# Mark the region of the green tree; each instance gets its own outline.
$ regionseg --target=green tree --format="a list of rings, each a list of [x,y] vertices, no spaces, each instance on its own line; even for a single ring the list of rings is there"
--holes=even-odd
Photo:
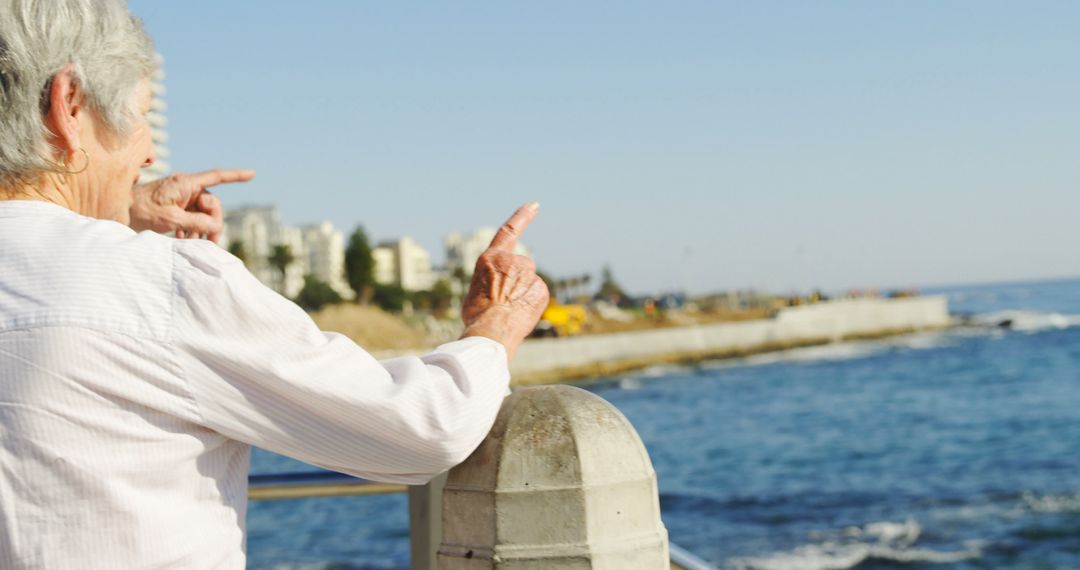
[[[449,282],[445,279],[439,279],[433,286],[431,290],[432,306],[433,311],[437,313],[444,313],[449,309],[453,296],[452,288]]]
[[[409,299],[409,295],[407,291],[398,285],[375,285],[373,293],[373,302],[378,306],[384,310],[394,312],[401,312],[404,308],[405,304]]]
[[[601,282],[600,287],[595,298],[609,301],[617,304],[626,298],[625,290],[615,281],[613,274],[609,266],[605,266],[602,271]]]
[[[338,292],[322,281],[313,275],[309,274],[304,277],[304,286],[298,294],[295,302],[307,311],[317,311],[328,305],[341,303],[343,299]]]
[[[351,235],[345,254],[345,266],[346,280],[355,293],[357,302],[366,303],[370,300],[375,284],[374,273],[375,269],[372,251],[367,235],[362,226],[357,226]]]
[[[568,295],[571,285],[570,278],[563,277],[556,280],[556,286],[559,291],[558,298],[561,304],[569,302]]]
[[[287,268],[295,261],[295,257],[291,250],[290,246],[286,244],[278,244],[273,247],[272,252],[268,258],[268,262],[279,271],[281,278],[281,284],[282,292],[284,292]]]
[[[242,240],[237,239],[231,241],[228,246],[228,252],[242,261],[247,266],[249,261],[246,245]]]
[[[469,278],[465,271],[461,266],[458,266],[453,269],[451,276],[458,286],[458,290],[463,296],[467,291],[470,285]]]
[[[567,297],[568,301],[572,303],[577,301],[579,294],[581,284],[581,280],[579,276],[574,276],[567,279],[568,285],[568,292]]]
[[[414,309],[421,311],[430,311],[433,306],[433,296],[431,291],[414,291],[410,293],[410,299],[413,305]]]

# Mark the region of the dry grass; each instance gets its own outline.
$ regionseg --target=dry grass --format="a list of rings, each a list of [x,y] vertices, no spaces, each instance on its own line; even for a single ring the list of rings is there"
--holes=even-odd
[[[361,306],[353,304],[332,305],[311,315],[322,330],[337,332],[346,335],[366,350],[373,351],[423,349],[426,345],[426,333],[422,328],[410,326],[400,317],[383,311],[373,306]]]
[[[432,347],[436,343],[431,340],[427,331],[420,324],[412,325],[400,316],[385,312],[373,306],[361,306],[353,304],[343,304],[328,307],[311,315],[321,329],[344,334],[368,351],[399,351],[418,350]],[[583,334],[603,334],[718,323],[767,318],[769,313],[765,309],[734,312],[706,312],[670,314],[654,318],[636,317],[629,321],[608,320],[595,313],[591,313]]]

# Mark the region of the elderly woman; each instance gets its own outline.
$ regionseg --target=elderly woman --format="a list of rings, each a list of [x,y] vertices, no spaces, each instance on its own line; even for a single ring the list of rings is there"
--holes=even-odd
[[[345,337],[320,331],[302,310],[257,282],[240,261],[207,240],[180,240],[138,229],[175,230],[181,236],[212,235],[220,229],[220,208],[202,188],[217,182],[250,178],[251,172],[210,172],[137,188],[139,169],[154,162],[146,116],[150,103],[151,43],[120,0],[0,0],[0,421],[0,568],[244,568],[245,483],[252,444],[331,469],[377,480],[422,483],[466,458],[489,430],[508,386],[508,362],[546,304],[547,292],[529,260],[512,254],[516,238],[536,214],[537,204],[525,205],[513,215],[481,258],[463,308],[465,336],[424,356],[378,361]]]

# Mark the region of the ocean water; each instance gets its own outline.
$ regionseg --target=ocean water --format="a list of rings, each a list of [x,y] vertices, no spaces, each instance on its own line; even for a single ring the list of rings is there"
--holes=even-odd
[[[664,367],[594,382],[585,386],[613,403],[634,423],[649,450],[658,475],[664,521],[674,542],[723,569],[797,570],[858,569],[1080,569],[1080,280],[951,288],[935,292],[948,294],[952,311],[969,316],[972,326],[878,341],[837,344],[688,367]],[[248,547],[251,568],[408,569],[406,500],[401,496],[252,503],[250,510]],[[306,470],[307,466],[262,451],[253,456],[252,473]],[[994,326],[1010,320],[1009,330]]]

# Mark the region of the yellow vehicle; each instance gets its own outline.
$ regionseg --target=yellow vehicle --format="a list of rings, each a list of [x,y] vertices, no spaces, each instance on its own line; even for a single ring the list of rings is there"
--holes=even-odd
[[[581,333],[587,321],[587,315],[584,305],[563,305],[553,300],[545,310],[532,336],[539,337],[564,337],[577,335]]]

